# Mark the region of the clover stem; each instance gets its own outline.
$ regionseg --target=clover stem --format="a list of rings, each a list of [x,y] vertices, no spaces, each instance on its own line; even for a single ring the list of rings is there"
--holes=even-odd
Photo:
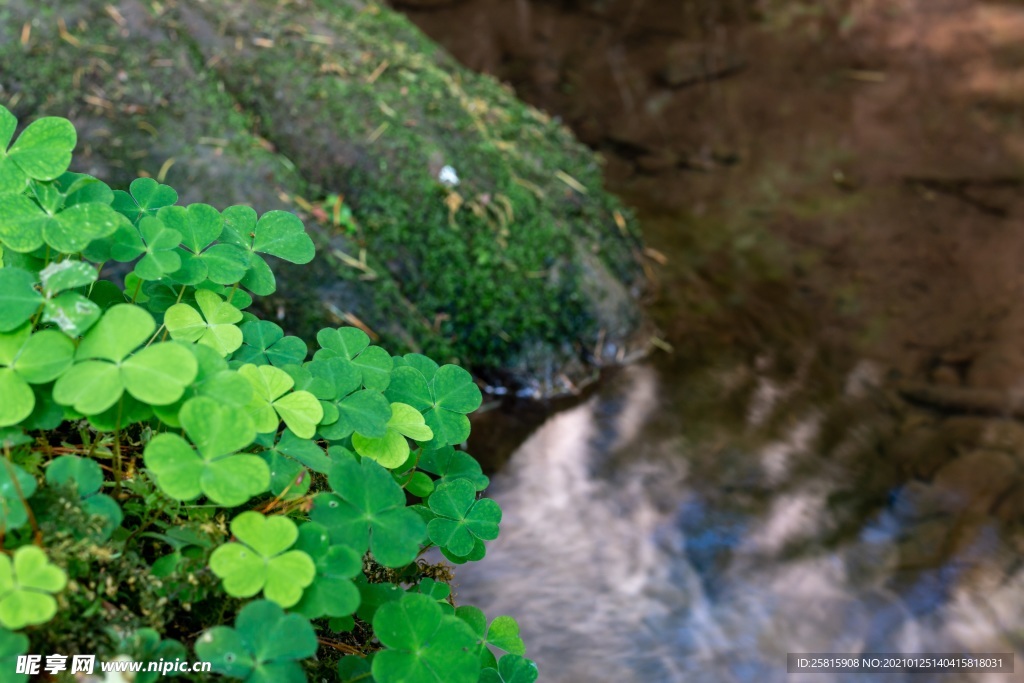
[[[89,293],[85,295],[87,299],[92,293],[92,288],[95,287],[96,283],[99,282],[99,275],[101,275],[103,271],[103,266],[106,265],[106,261],[104,261],[96,266],[96,279],[89,283]],[[132,299],[132,303],[134,303],[136,299]]]
[[[43,547],[42,533],[38,526],[33,510],[29,505],[18,480],[16,474],[12,469],[12,464],[10,461],[10,451],[9,446],[5,443],[4,450],[6,458],[3,461],[5,468],[7,469],[8,477],[11,482],[20,502],[26,511],[28,520],[33,531],[33,541],[38,547]]]
[[[147,347],[151,345],[166,327],[162,324],[151,337],[147,342],[145,346]]]
[[[422,455],[422,448],[416,452],[416,457],[415,461],[413,465],[410,469],[408,478],[404,482],[400,488],[405,489],[412,480],[421,455]]]
[[[131,302],[134,304],[141,289],[142,280],[141,278],[137,280],[135,289],[132,295]]]
[[[115,497],[119,497],[121,490],[121,473],[122,461],[120,433],[123,409],[124,398],[123,394],[119,400],[117,418],[115,423],[114,460],[113,470],[115,489]]]
[[[177,304],[181,302],[186,288],[184,284],[179,292],[175,303]],[[166,328],[166,324],[161,326],[164,330],[163,335],[160,341],[166,341],[169,332]]]
[[[34,330],[38,324],[43,313],[45,308],[45,302],[41,305],[33,316],[31,322],[31,326]]]
[[[233,296],[238,289],[240,283],[236,282],[233,286],[231,290],[226,297],[226,301],[231,304]]]
[[[338,642],[321,637],[317,639],[320,644],[340,651],[350,655],[355,655],[362,656],[363,654],[360,649],[348,644]],[[364,674],[364,675],[350,680],[355,681],[364,678],[371,674]]]

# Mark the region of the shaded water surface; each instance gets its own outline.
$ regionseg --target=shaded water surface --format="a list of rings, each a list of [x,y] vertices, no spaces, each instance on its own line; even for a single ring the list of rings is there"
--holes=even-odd
[[[738,366],[690,375],[656,363],[632,367],[614,376],[586,401],[552,416],[523,443],[493,480],[492,493],[505,510],[501,534],[481,563],[459,569],[457,595],[493,614],[511,614],[521,622],[530,655],[538,660],[543,680],[561,683],[785,681],[787,652],[1022,652],[1021,614],[1024,607],[1024,580],[1019,551],[991,518],[964,519],[957,501],[942,501],[943,490],[922,482],[894,483],[878,472],[869,452],[892,426],[889,418],[856,418],[859,408],[878,399],[871,365],[855,366],[829,410],[794,397],[800,390]],[[1020,681],[1012,674],[893,674],[804,674],[800,681]]]

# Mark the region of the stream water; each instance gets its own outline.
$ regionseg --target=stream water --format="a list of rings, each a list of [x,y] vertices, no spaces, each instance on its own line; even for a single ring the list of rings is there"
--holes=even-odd
[[[525,440],[494,479],[491,492],[505,511],[501,535],[482,562],[458,570],[457,596],[493,614],[510,614],[519,619],[530,655],[538,661],[543,680],[555,683],[754,682],[787,680],[787,653],[1024,652],[1020,631],[1024,586],[1019,556],[992,524],[982,524],[951,556],[941,541],[958,518],[935,510],[914,486],[860,487],[871,464],[859,456],[876,427],[851,423],[827,454],[817,451],[829,418],[823,410],[788,398],[799,389],[761,377],[749,367],[721,367],[688,375],[668,362],[632,366],[612,376],[586,401],[551,416]],[[1022,674],[802,674],[798,681],[1014,681]],[[873,366],[862,363],[851,372],[833,406],[854,405],[874,391]],[[783,412],[781,427],[768,425]]]
[[[1016,656],[1016,673],[804,673],[793,680],[820,682],[1021,681],[1024,674],[1024,426],[1009,415],[974,416],[954,399],[942,410],[906,401],[891,380],[901,373],[946,391],[1014,385],[1012,354],[976,340],[999,339],[1001,313],[982,314],[1020,274],[1015,241],[983,252],[981,235],[1013,235],[1007,223],[907,186],[907,176],[1018,173],[1019,100],[999,119],[983,119],[986,85],[1023,74],[998,61],[998,37],[1024,21],[1008,4],[958,0],[844,1],[472,0],[458,3],[405,0],[413,19],[464,62],[512,81],[522,97],[559,115],[606,157],[609,185],[636,198],[646,243],[654,247],[661,295],[650,310],[675,352],[656,351],[647,361],[610,374],[586,396],[543,417],[534,409],[493,410],[476,421],[471,450],[486,462],[495,445],[517,445],[492,461],[492,494],[505,510],[501,533],[483,561],[457,570],[457,598],[516,618],[545,683],[747,683],[788,680],[787,653],[998,653]],[[1006,326],[1008,348],[1018,348],[1021,326]],[[962,64],[978,71],[954,78]]]

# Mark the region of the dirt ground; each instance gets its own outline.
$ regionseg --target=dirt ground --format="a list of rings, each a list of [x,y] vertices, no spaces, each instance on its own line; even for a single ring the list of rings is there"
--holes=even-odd
[[[604,153],[609,185],[639,208],[660,282],[658,310],[669,342],[683,341],[699,323],[681,303],[716,297],[777,319],[792,309],[800,326],[879,362],[899,376],[954,389],[953,403],[1024,398],[1024,108],[1024,3],[968,0],[776,0],[719,2],[634,0],[408,2],[401,8],[467,65],[511,82],[524,99],[564,118],[584,141]]]

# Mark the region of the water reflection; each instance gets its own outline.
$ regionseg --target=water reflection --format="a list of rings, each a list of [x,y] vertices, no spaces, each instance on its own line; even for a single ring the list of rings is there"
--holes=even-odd
[[[494,477],[492,493],[506,511],[500,535],[483,562],[459,570],[458,599],[481,605],[490,614],[513,614],[521,623],[531,656],[541,665],[542,680],[555,683],[784,681],[786,652],[1016,652],[1020,666],[1024,572],[1004,533],[990,521],[972,522],[942,514],[920,514],[932,484],[916,482],[882,493],[864,491],[862,498],[882,500],[875,506],[848,494],[851,481],[860,481],[854,453],[859,429],[852,422],[826,459],[816,452],[824,414],[808,407],[773,438],[756,443],[745,436],[751,421],[766,421],[783,389],[763,385],[750,393],[747,427],[723,425],[716,435],[687,421],[683,388],[651,366],[625,370],[582,405],[554,415],[520,447],[504,470]],[[891,674],[804,674],[801,681],[1011,681],[1022,674]],[[873,379],[870,370],[858,366],[847,381],[847,398],[854,400]],[[944,548],[955,524],[971,526],[954,549]]]

